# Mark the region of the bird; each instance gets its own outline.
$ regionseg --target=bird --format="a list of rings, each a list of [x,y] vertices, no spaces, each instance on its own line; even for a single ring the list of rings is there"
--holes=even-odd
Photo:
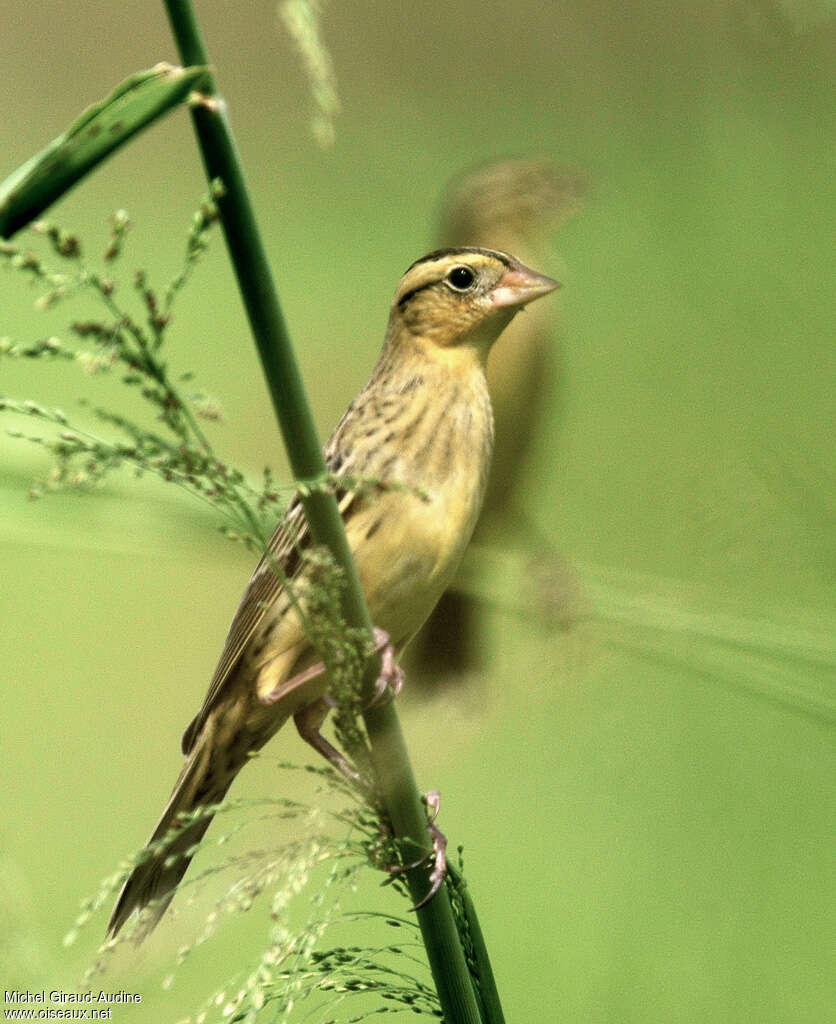
[[[548,578],[544,581],[552,593],[537,596],[545,614],[561,620],[571,615],[575,588],[564,562],[532,528],[523,501],[530,453],[542,431],[545,409],[552,405],[561,377],[554,310],[543,306],[515,320],[492,347],[486,374],[495,420],[495,443],[487,491],[474,539],[480,544],[521,542],[537,550],[537,564]],[[520,157],[493,160],[463,172],[446,186],[437,216],[436,237],[438,245],[476,244],[513,252],[527,263],[538,265],[549,260],[549,235],[581,210],[587,188],[586,176],[574,169],[545,158]],[[416,684],[413,690],[428,695],[485,666],[485,647],[480,632],[481,611],[477,600],[453,581],[411,646],[406,659],[407,673]]]
[[[400,280],[392,302],[382,350],[368,382],[347,409],[323,450],[328,471],[339,479],[377,481],[375,488],[355,487],[339,494],[339,507],[372,622],[386,634],[389,650],[400,652],[423,623],[451,581],[476,524],[487,483],[493,440],[493,417],[485,376],[486,359],[491,346],[520,308],[560,286],[504,252],[473,246],[438,249],[412,264]],[[298,494],[287,508],[252,575],[235,614],[204,703],[182,737],[185,762],[157,826],[122,887],[107,928],[112,940],[135,911],[143,911],[134,938],[143,939],[163,916],[217,807],[243,765],[292,717],[301,735],[323,753],[333,750],[318,731],[328,711],[328,681],[290,592],[305,574],[304,550],[312,544]]]

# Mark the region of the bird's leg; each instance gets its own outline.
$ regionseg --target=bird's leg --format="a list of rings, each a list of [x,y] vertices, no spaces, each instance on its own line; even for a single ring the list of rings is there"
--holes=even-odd
[[[432,857],[432,869],[429,876],[431,885],[426,895],[412,909],[416,911],[428,903],[439,890],[447,875],[446,862],[447,838],[435,823],[440,809],[440,794],[436,789],[424,794],[423,801],[431,812],[427,825],[428,831],[432,839],[432,851],[412,864],[391,866],[387,869],[392,873],[400,873],[417,867]],[[367,708],[389,702],[398,696],[404,684],[404,673],[395,660],[395,649],[387,632],[375,627],[374,632],[376,643],[375,651],[381,654],[381,669],[375,687],[375,692]]]
[[[432,839],[432,851],[413,863],[402,865],[391,865],[385,869],[393,874],[406,872],[418,867],[431,857],[433,866],[429,876],[431,885],[427,894],[411,910],[416,911],[426,905],[440,889],[447,875],[446,858],[447,838],[435,823],[440,809],[440,794],[436,789],[424,794],[423,801],[432,813],[426,825]]]
[[[262,703],[269,706],[276,703],[300,687],[325,673],[326,669],[324,663],[320,661],[294,676],[290,679],[280,683],[270,691],[259,698]]]
[[[397,697],[403,687],[404,675],[402,669],[395,663],[395,649],[387,633],[383,630],[375,627],[374,632],[375,643],[374,652],[381,654],[381,670],[375,685],[375,691],[367,707],[373,707],[385,703]],[[274,689],[260,697],[260,702],[269,706],[277,702],[327,671],[324,663],[319,661],[291,678],[278,684]],[[335,703],[327,697],[332,708]]]
[[[389,635],[383,630],[375,627],[373,631],[376,644],[373,652],[381,654],[381,670],[375,684],[375,692],[367,705],[366,709],[388,703],[399,695],[403,686],[404,678],[403,670],[398,666],[395,660],[395,648],[390,639]]]
[[[320,729],[330,709],[335,706],[334,699],[327,695],[301,707],[294,715],[294,720],[301,737],[315,749],[341,774],[354,783],[365,786],[366,784],[342,753],[322,736]],[[376,644],[374,650],[381,654],[381,669],[369,707],[378,705],[397,696],[403,686],[403,673],[395,661],[395,650],[386,631],[375,628],[374,633]],[[263,704],[272,705],[298,690],[327,671],[324,663],[320,661],[280,684],[260,698]]]
[[[326,698],[322,698],[299,709],[294,715],[294,721],[300,736],[322,756],[342,775],[356,785],[366,788],[367,784],[349,762],[346,757],[321,734],[320,729],[333,704]]]
[[[334,767],[340,774],[359,787],[366,789],[369,785],[352,766],[345,756],[322,735],[320,730],[329,712],[336,704],[328,694],[296,710],[294,721],[300,736]],[[393,874],[413,870],[432,857],[432,869],[429,876],[430,890],[412,909],[416,911],[428,903],[438,891],[446,878],[446,855],[447,839],[435,823],[440,809],[440,792],[433,790],[426,793],[423,799],[430,812],[427,827],[432,840],[432,851],[413,863],[404,865],[391,865],[386,870]],[[395,661],[395,648],[386,632],[375,627],[374,634],[376,642],[375,651],[381,654],[381,670],[375,686],[375,692],[367,707],[373,707],[396,698],[403,686],[404,674]],[[316,678],[326,670],[320,661],[262,698],[264,703],[273,703],[288,692]]]

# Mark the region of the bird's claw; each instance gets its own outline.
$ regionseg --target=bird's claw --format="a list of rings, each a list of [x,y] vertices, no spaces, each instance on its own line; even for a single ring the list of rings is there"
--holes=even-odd
[[[395,660],[395,649],[388,634],[384,630],[374,627],[375,647],[373,652],[381,654],[381,668],[380,673],[375,683],[375,689],[370,701],[366,706],[367,709],[389,703],[399,695],[402,689],[404,681],[404,673]]]
[[[429,876],[430,887],[426,895],[416,904],[412,907],[412,911],[417,911],[427,904],[434,897],[441,887],[447,875],[446,858],[447,838],[435,823],[440,809],[440,793],[436,790],[431,790],[423,797],[423,801],[431,812],[427,827],[432,839],[432,850],[413,863],[402,865],[390,865],[385,868],[392,875],[407,872],[420,866],[432,858],[432,869]]]
[[[410,909],[417,911],[427,904],[436,894],[444,883],[447,874],[446,861],[446,853],[447,841],[446,837],[434,823],[430,822],[427,826],[433,841],[433,867],[429,876],[431,885],[426,895]]]

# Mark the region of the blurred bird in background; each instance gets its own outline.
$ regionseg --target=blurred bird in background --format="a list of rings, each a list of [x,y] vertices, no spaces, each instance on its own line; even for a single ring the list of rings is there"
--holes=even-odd
[[[575,590],[568,569],[550,545],[539,535],[525,509],[524,494],[528,481],[528,458],[544,423],[544,412],[552,405],[560,387],[559,350],[559,316],[553,307],[534,305],[510,324],[491,351],[486,374],[495,416],[495,449],[485,501],[466,565],[478,558],[479,546],[521,545],[538,558],[538,572],[549,588],[546,620],[571,621]],[[581,210],[586,183],[582,174],[544,159],[509,159],[485,164],[451,181],[442,199],[435,240],[440,246],[475,245],[513,252],[529,265],[548,266],[556,261],[550,241],[554,231]],[[425,694],[485,666],[485,647],[480,627],[482,611],[478,598],[452,584],[403,658],[408,675]]]

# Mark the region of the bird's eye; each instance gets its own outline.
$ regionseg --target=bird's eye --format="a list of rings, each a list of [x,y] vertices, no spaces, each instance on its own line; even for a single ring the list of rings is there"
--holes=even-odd
[[[476,277],[474,271],[466,266],[456,266],[448,273],[447,278],[448,282],[454,290],[463,292],[471,288],[475,281]]]

